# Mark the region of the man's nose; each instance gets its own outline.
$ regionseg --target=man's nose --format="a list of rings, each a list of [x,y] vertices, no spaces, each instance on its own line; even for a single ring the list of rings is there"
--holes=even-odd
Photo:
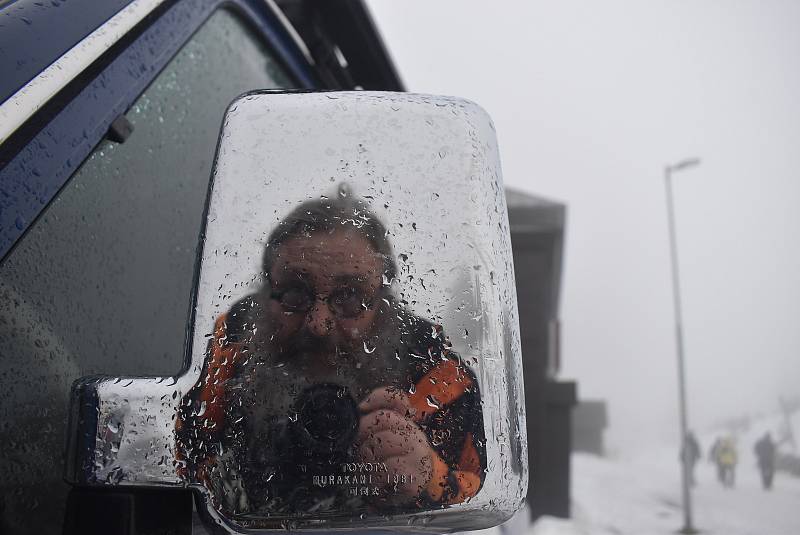
[[[332,331],[334,324],[335,317],[325,302],[318,301],[306,314],[306,325],[308,329],[313,335],[320,336],[326,336]]]

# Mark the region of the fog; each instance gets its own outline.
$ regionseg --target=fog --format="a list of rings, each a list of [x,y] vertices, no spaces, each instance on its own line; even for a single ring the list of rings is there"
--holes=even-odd
[[[563,378],[577,380],[580,399],[607,399],[610,411],[609,445],[623,451],[649,442],[678,440],[677,379],[663,166],[693,155],[702,159],[701,166],[674,174],[676,216],[683,295],[690,424],[705,429],[729,418],[777,410],[777,395],[800,396],[800,241],[797,237],[800,219],[800,71],[796,66],[800,42],[800,2],[514,2],[369,0],[370,7],[409,91],[463,96],[481,104],[494,119],[499,138],[506,185],[565,202],[569,208],[561,309]]]

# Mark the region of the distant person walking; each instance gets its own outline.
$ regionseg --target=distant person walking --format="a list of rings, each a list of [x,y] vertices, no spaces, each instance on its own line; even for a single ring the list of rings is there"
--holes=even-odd
[[[680,460],[685,463],[690,486],[696,486],[695,469],[696,464],[702,455],[700,445],[695,435],[692,431],[688,431],[681,449]]]
[[[761,439],[756,442],[754,449],[758,462],[758,466],[761,473],[763,487],[767,490],[771,489],[775,468],[776,444],[772,439],[771,435],[768,431]]]
[[[719,478],[724,486],[730,488],[734,486],[735,480],[735,470],[738,459],[737,451],[733,439],[729,437],[721,438],[715,449],[715,458],[717,465]]]
[[[723,475],[720,464],[717,459],[720,445],[721,443],[721,438],[717,437],[714,442],[709,451],[708,460],[711,463],[715,464],[717,471],[717,477],[719,482],[722,483],[723,481]]]

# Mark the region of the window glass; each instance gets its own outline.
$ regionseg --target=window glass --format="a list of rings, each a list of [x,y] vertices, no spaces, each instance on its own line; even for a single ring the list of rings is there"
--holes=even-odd
[[[226,106],[239,94],[250,89],[292,86],[292,81],[253,32],[229,11],[219,11],[211,17],[133,105],[127,116],[135,129],[125,144],[101,143],[0,268],[0,445],[0,533],[42,533],[60,530],[68,487],[62,480],[69,390],[74,379],[90,374],[171,375],[181,368],[196,251],[210,172],[221,122]]]

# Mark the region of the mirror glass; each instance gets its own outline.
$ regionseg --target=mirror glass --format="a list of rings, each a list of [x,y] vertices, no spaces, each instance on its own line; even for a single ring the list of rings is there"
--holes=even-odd
[[[526,448],[517,311],[508,222],[494,131],[488,116],[477,105],[458,99],[387,93],[262,93],[246,94],[230,106],[222,129],[210,194],[186,374],[163,388],[160,414],[167,415],[174,473],[162,478],[187,484],[199,492],[212,519],[234,528],[384,527],[443,531],[491,526],[509,517],[518,508],[527,487]],[[137,414],[136,407],[114,413],[119,421]],[[117,437],[115,456],[123,458],[124,442]],[[119,386],[105,384],[105,398]]]

